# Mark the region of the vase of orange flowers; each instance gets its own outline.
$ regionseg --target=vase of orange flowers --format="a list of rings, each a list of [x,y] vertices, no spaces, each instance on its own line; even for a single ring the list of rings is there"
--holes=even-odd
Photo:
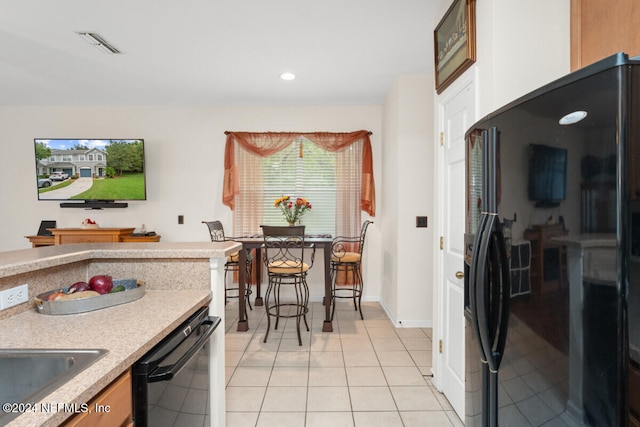
[[[274,201],[274,206],[280,209],[283,215],[290,226],[295,225],[306,212],[312,208],[312,206],[307,199],[299,197],[294,200],[289,196],[282,196]]]

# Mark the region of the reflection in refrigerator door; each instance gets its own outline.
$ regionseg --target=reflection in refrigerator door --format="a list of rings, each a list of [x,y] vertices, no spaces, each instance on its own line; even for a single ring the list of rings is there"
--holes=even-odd
[[[465,275],[466,361],[466,426],[554,425],[581,426],[617,426],[639,423],[640,407],[626,390],[635,386],[628,372],[640,372],[640,248],[640,132],[640,61],[617,54],[551,83],[490,114],[472,126],[467,133],[467,173],[465,249]],[[501,225],[509,227],[505,257],[498,254]],[[507,281],[509,293],[496,284]],[[491,144],[495,145],[495,160],[491,160]],[[498,205],[494,212],[489,206],[492,200]],[[502,320],[505,306],[508,312],[507,320]],[[497,273],[506,267],[506,277]],[[499,356],[499,367],[491,361]],[[503,351],[499,340],[505,340]]]

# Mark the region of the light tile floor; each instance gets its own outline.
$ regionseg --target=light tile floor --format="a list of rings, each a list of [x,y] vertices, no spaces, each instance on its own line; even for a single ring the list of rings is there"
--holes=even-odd
[[[311,303],[308,318],[310,331],[303,330],[303,346],[298,345],[294,319],[281,323],[278,331],[271,330],[267,343],[262,343],[266,329],[266,315],[263,307],[255,307],[249,314],[250,331],[237,333],[237,302],[230,302],[226,308],[226,420],[229,427],[255,426],[259,427],[346,426],[386,427],[399,426],[459,426],[463,425],[444,396],[431,385],[430,374],[432,352],[431,329],[411,328],[394,328],[379,303],[363,303],[364,321],[350,303],[338,302],[333,333],[323,333],[324,308],[319,302]]]

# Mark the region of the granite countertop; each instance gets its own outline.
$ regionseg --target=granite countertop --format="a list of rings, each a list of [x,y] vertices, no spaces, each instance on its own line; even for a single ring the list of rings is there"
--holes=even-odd
[[[24,273],[50,267],[55,267],[75,262],[96,259],[115,259],[126,258],[149,259],[174,258],[190,259],[203,258],[225,258],[229,254],[236,252],[242,248],[241,243],[229,242],[163,242],[141,243],[99,243],[89,244],[85,243],[58,245],[12,251],[0,252],[0,278]]]
[[[127,369],[150,349],[197,310],[211,300],[211,292],[204,290],[148,290],[142,298],[129,303],[90,312],[71,315],[44,315],[32,310],[11,317],[0,322],[0,342],[3,348],[72,349],[107,349],[108,353],[41,401],[45,404],[81,404],[87,402]],[[20,415],[7,425],[11,427],[34,426],[57,426],[73,413],[53,413],[31,412]],[[163,249],[158,248],[157,254]]]
[[[107,349],[108,353],[37,403],[56,405],[80,405],[89,401],[198,309],[211,301],[212,295],[208,279],[202,289],[154,289],[148,282],[145,296],[132,302],[84,313],[69,315],[42,315],[33,308],[25,307],[0,321],[0,346],[7,349]],[[222,258],[243,248],[239,242],[154,242],[150,243],[124,243],[68,244],[12,251],[0,252],[0,278],[7,283],[25,273],[29,273],[32,281],[38,274],[46,276],[47,269],[80,262],[119,260],[182,261]],[[56,413],[31,412],[22,414],[7,425],[12,427],[33,426],[57,426],[73,414],[60,412]]]

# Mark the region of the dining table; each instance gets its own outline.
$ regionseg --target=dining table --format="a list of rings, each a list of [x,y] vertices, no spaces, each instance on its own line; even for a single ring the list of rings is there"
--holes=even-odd
[[[325,293],[323,299],[323,304],[325,308],[325,318],[322,329],[323,332],[333,332],[333,328],[331,316],[332,290],[331,275],[330,271],[332,239],[331,235],[305,235],[304,239],[304,243],[317,249],[322,249],[324,265],[324,281]],[[243,250],[239,250],[239,265],[246,265],[247,255],[248,251],[255,250],[255,260],[260,263],[255,267],[256,289],[255,306],[263,306],[263,300],[261,294],[262,266],[261,262],[262,258],[261,252],[264,241],[263,234],[249,236],[235,237],[229,239],[242,244]],[[238,298],[239,302],[239,318],[237,327],[237,331],[249,331],[249,326],[245,306],[246,302],[245,298]],[[238,274],[238,279],[239,295],[245,295],[247,280],[245,268],[240,268]]]

